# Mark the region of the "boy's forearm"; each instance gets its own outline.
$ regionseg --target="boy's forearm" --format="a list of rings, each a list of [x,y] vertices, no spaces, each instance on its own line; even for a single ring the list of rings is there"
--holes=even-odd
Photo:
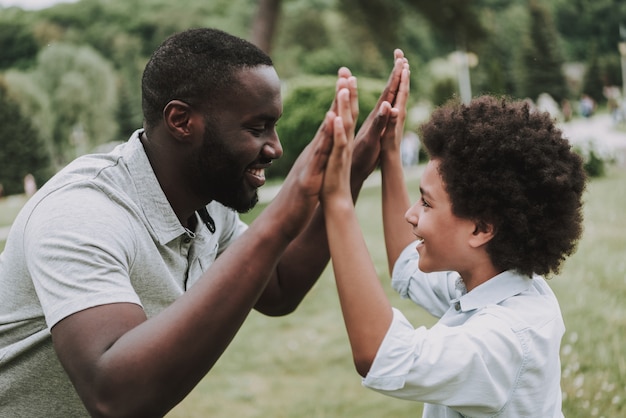
[[[412,233],[410,225],[405,219],[405,214],[410,206],[410,202],[407,189],[399,150],[387,150],[381,153],[382,198],[382,206],[384,233],[387,254],[389,273],[393,272],[393,266],[403,249],[411,242],[415,239]]]
[[[365,242],[353,207],[346,202],[326,206],[326,224],[333,268],[343,315],[350,342],[357,371],[363,376],[367,373],[392,320],[392,312],[390,304],[382,287]]]

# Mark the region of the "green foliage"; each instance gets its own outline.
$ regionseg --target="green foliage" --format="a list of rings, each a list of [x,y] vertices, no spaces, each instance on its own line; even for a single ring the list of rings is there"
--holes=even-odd
[[[560,45],[557,31],[549,11],[546,7],[539,4],[538,0],[531,0],[529,5],[530,19],[530,26],[527,37],[522,45],[522,69],[519,96],[528,97],[535,101],[541,93],[549,93],[558,103],[567,96],[566,86],[562,68],[564,61],[560,51]]]
[[[50,169],[50,157],[37,132],[29,118],[22,114],[19,104],[10,96],[4,80],[0,79],[0,183],[2,187],[2,194],[7,195],[24,193],[24,177],[28,174],[32,174],[39,185],[47,181],[51,174]]]
[[[590,178],[599,177],[603,177],[606,173],[606,169],[607,161],[595,150],[590,143],[586,149],[579,147],[575,147],[575,152],[579,154],[583,158],[585,171]]]
[[[444,58],[461,46],[478,56],[478,65],[470,70],[473,94],[489,93],[504,94],[520,98],[546,91],[557,100],[567,94],[560,69],[563,59],[589,62],[592,43],[597,42],[597,78],[610,85],[621,85],[620,61],[616,49],[619,38],[618,23],[626,23],[626,2],[619,0],[549,0],[541,2],[543,12],[532,18],[539,23],[531,27],[528,0],[447,0],[436,2],[428,0],[373,1],[339,0],[283,0],[272,55],[278,73],[286,83],[306,75],[335,75],[339,66],[347,66],[360,78],[385,78],[391,68],[393,48],[401,47],[412,65],[412,92],[439,103],[458,90],[456,76],[434,72],[430,63]],[[59,166],[78,153],[67,139],[71,132],[85,132],[84,150],[119,135],[125,137],[142,123],[140,92],[141,75],[149,55],[169,34],[192,27],[206,26],[215,27],[245,38],[249,37],[258,2],[254,0],[187,0],[184,7],[168,0],[82,0],[71,4],[61,4],[39,11],[27,12],[16,8],[0,9],[0,68],[12,73],[20,72],[19,86],[9,83],[13,94],[23,108],[33,109],[33,124],[49,147],[55,150],[55,161]],[[100,80],[109,86],[105,90],[90,76],[78,77],[84,66],[77,64],[78,56],[89,55],[81,48],[88,48],[97,58],[85,58],[103,69]],[[60,43],[76,48],[67,56],[57,50],[55,58],[43,66],[40,57]],[[51,88],[46,81],[50,69],[57,81],[56,88]],[[290,106],[285,108],[286,114],[297,110]],[[27,86],[27,92],[18,93],[22,86]],[[102,114],[94,118],[96,106]],[[555,15],[555,23],[545,16]]]
[[[0,69],[15,68],[26,68],[33,63],[37,54],[39,47],[33,34],[29,27],[23,22],[13,20],[9,21],[5,21],[5,19],[0,19]]]
[[[626,25],[626,3],[622,0],[554,0],[555,19],[559,32],[569,41],[564,44],[568,59],[576,61],[586,61],[589,54],[592,43],[597,44],[597,52],[598,56],[615,55],[617,51],[617,45],[620,39],[619,32],[619,24]]]
[[[584,168],[587,174],[591,177],[601,177],[605,175],[605,162],[594,150],[590,150],[589,155],[588,155],[584,165]]]
[[[57,43],[42,51],[38,56],[36,70],[32,73],[35,80],[47,94],[50,99],[51,108],[54,109],[53,141],[56,159],[62,165],[78,155],[88,152],[94,147],[112,140],[117,132],[117,125],[114,118],[118,102],[116,76],[109,62],[89,46],[77,47],[69,44]]]
[[[604,100],[603,89],[604,84],[602,78],[598,54],[597,53],[597,47],[595,43],[592,46],[587,64],[587,66],[583,80],[583,92],[593,98],[596,103],[598,103]]]
[[[283,149],[283,155],[279,160],[275,161],[268,173],[269,177],[284,177],[289,171],[298,156],[314,136],[331,104],[334,96],[336,77],[315,77],[310,76],[289,80],[283,106],[285,111],[278,124],[277,129]],[[357,128],[374,107],[385,85],[383,81],[359,78],[359,117],[357,123]]]
[[[430,99],[435,106],[441,106],[453,97],[458,94],[458,90],[457,85],[455,80],[451,78],[441,78],[443,79],[436,80],[433,84],[431,92]]]
[[[513,95],[516,91],[517,82],[520,72],[519,48],[511,46],[511,39],[523,39],[526,35],[529,25],[529,19],[527,7],[515,2],[507,2],[507,6],[494,9],[487,8],[482,15],[483,25],[489,33],[485,40],[477,46],[476,52],[479,58],[479,64],[472,72],[472,82],[474,91],[478,94],[484,93]]]

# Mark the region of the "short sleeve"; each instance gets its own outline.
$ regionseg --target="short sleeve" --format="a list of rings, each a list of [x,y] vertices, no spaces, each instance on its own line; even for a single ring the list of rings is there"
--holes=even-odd
[[[413,242],[403,250],[395,264],[392,274],[391,286],[404,298],[407,298],[425,309],[434,316],[439,318],[448,310],[451,300],[458,297],[455,293],[456,288],[455,283],[459,275],[455,272],[439,272],[425,273],[420,270],[418,265],[419,259],[419,253],[415,250],[416,242]]]
[[[130,282],[129,272],[135,250],[133,226],[121,207],[113,203],[105,194],[85,186],[80,193],[58,191],[44,198],[33,211],[24,229],[24,244],[27,257],[26,265],[32,279],[49,327],[53,326],[62,319],[81,310],[104,304],[126,302],[142,305]]]
[[[516,380],[525,361],[525,352],[516,334],[502,321],[490,315],[478,315],[462,326],[450,327],[439,323],[429,329],[423,327],[413,328],[409,322],[398,310],[394,309],[394,318],[377,354],[369,372],[362,382],[364,386],[390,396],[417,401],[463,408],[458,411],[466,415],[481,417],[493,416],[496,412],[505,406],[513,391]]]

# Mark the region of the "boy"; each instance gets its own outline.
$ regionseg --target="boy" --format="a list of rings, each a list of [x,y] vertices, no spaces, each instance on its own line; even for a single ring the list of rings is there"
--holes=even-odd
[[[383,218],[389,266],[393,268],[392,285],[403,297],[407,297],[441,319],[431,328],[413,328],[403,315],[390,306],[371,262],[356,219],[348,188],[351,141],[335,126],[335,144],[328,164],[321,195],[339,296],[356,367],[365,386],[390,396],[425,402],[423,417],[562,417],[559,349],[564,326],[558,302],[541,275],[557,273],[564,259],[573,252],[582,230],[582,197],[586,181],[581,159],[546,114],[534,113],[525,104],[483,96],[467,105],[452,103],[435,111],[422,130],[422,142],[430,158],[420,181],[421,199],[404,215],[412,228],[405,227],[401,214],[409,205],[402,173],[399,142],[408,88],[408,69],[405,69],[393,115],[398,130],[388,130],[382,140],[380,159],[383,178]]]

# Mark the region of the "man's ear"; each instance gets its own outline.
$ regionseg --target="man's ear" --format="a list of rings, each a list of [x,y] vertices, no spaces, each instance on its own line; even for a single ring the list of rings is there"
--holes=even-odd
[[[493,224],[480,220],[475,221],[475,228],[469,240],[470,246],[477,248],[487,243],[494,237],[495,233],[495,229]]]
[[[163,116],[166,128],[172,137],[182,141],[186,140],[192,132],[193,128],[193,111],[190,105],[180,100],[173,100],[167,103],[163,111]]]

